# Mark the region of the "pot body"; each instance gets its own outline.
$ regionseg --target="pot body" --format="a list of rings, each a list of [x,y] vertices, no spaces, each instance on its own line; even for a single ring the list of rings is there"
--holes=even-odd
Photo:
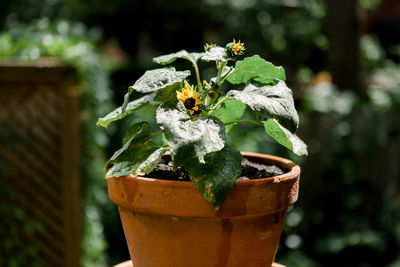
[[[290,170],[282,175],[263,179],[239,181],[219,210],[215,211],[196,189],[191,182],[171,181],[161,180],[131,176],[107,179],[110,199],[118,206],[131,258],[135,267],[244,267],[268,267],[272,266],[286,214],[287,208],[297,200],[300,168],[291,161],[281,158],[267,155],[251,153],[241,153],[251,160],[268,163],[273,163]]]

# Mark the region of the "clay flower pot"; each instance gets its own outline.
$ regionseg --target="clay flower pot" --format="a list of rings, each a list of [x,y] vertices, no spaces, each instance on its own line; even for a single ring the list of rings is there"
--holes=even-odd
[[[300,167],[286,159],[267,155],[251,153],[241,153],[250,159],[255,159],[259,162],[274,163],[289,170],[286,174],[263,179],[240,181],[218,211],[214,210],[210,204],[204,199],[191,182],[172,181],[130,176],[108,179],[109,198],[118,206],[130,254],[134,267],[235,267],[272,266],[288,207],[297,200],[299,183]]]

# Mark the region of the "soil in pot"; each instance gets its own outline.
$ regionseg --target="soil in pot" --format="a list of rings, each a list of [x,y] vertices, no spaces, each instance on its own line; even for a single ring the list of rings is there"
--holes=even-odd
[[[271,164],[260,163],[249,159],[244,156],[242,160],[241,173],[241,177],[237,180],[242,180],[257,179],[266,178],[283,174],[289,171],[277,165]],[[188,172],[186,171],[184,167],[178,167],[174,172],[172,168],[173,164],[169,157],[163,157],[157,165],[152,172],[143,177],[154,178],[163,180],[186,181],[190,181],[190,177]]]

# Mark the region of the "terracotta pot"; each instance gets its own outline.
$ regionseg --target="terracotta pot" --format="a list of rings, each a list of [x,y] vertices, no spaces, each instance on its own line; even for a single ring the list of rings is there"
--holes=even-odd
[[[219,211],[215,211],[196,189],[191,182],[171,181],[131,176],[108,179],[109,198],[118,206],[131,258],[135,267],[239,267],[272,266],[286,214],[287,208],[297,200],[300,171],[300,167],[286,159],[267,155],[251,153],[242,153],[245,157],[267,163],[274,163],[290,171],[282,175],[263,179],[240,181],[222,205]]]
[[[134,267],[131,260],[127,261],[120,263],[116,265],[113,266],[116,267]],[[286,266],[276,263],[273,263],[271,267],[286,267]]]

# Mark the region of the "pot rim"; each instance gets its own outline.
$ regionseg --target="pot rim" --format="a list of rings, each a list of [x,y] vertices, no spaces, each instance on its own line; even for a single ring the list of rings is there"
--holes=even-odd
[[[239,216],[249,216],[271,214],[286,209],[297,200],[298,194],[300,171],[300,167],[291,161],[284,158],[263,154],[242,152],[242,155],[249,158],[253,157],[266,163],[274,163],[290,170],[286,173],[276,176],[265,178],[240,181],[239,180],[218,211],[213,209],[210,203],[204,198],[191,181],[177,181],[165,180],[136,176],[112,177],[107,179],[109,196],[112,201],[119,206],[120,209],[126,209],[136,212],[151,214],[156,214],[173,216],[213,218],[227,218]]]
[[[248,152],[240,152],[243,157],[257,158],[265,160],[269,163],[277,164],[282,167],[290,170],[283,174],[266,178],[262,178],[237,181],[236,186],[245,185],[254,185],[267,182],[279,182],[296,177],[300,175],[300,168],[297,164],[292,161],[285,158],[267,154]],[[177,187],[193,187],[193,181],[187,181],[165,180],[156,178],[146,177],[134,175],[127,175],[129,176],[115,177],[109,177],[112,178],[121,178],[136,179],[142,182],[147,183],[156,183],[162,185],[167,185]],[[171,154],[167,153],[163,156]]]

